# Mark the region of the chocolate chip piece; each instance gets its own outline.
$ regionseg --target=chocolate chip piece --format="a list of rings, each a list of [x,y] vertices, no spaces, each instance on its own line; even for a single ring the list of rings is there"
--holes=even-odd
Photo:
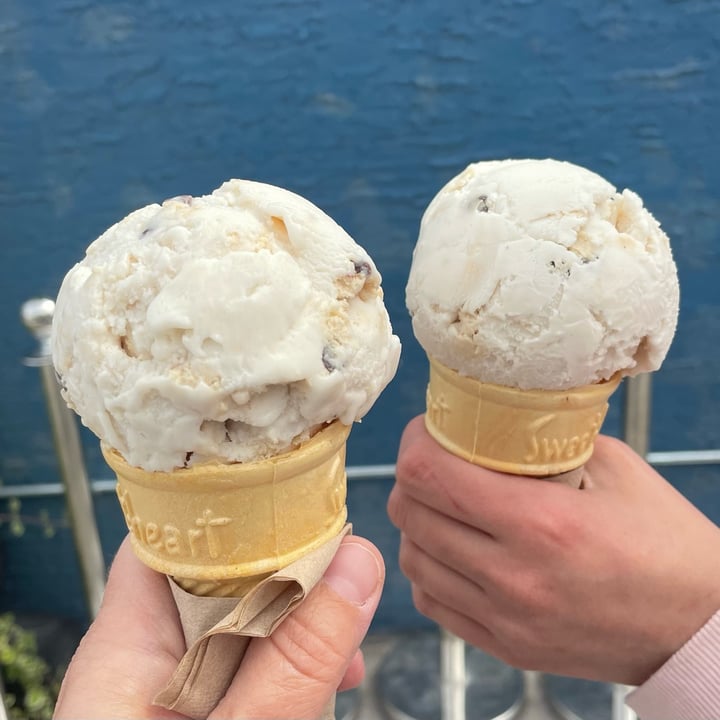
[[[322,353],[322,361],[325,368],[328,372],[332,372],[337,369],[335,362],[335,358],[333,353],[330,347],[324,346]]]
[[[364,261],[359,262],[355,261],[353,262],[355,273],[361,275],[368,276],[372,273],[372,269],[369,263]]]
[[[188,452],[187,452],[185,457],[184,466],[185,467],[187,468],[194,452],[190,451]]]
[[[122,351],[129,357],[136,357],[136,354],[130,340],[127,336],[124,335],[119,338],[119,344]]]
[[[557,271],[561,273],[566,277],[570,277],[571,273],[571,267],[567,266],[566,261],[561,261],[549,260],[548,265],[551,269],[551,271]]]
[[[478,203],[476,207],[477,211],[485,213],[489,211],[488,199],[488,195],[480,195],[478,198]]]

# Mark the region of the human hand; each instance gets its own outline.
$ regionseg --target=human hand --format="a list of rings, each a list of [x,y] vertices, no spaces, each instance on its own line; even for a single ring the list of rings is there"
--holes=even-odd
[[[400,566],[412,583],[413,599],[419,611],[476,646],[519,668],[636,685],[643,683],[720,608],[720,530],[625,444],[601,435],[584,473],[590,487],[581,491],[559,484],[502,474],[473,465],[447,452],[428,435],[421,417],[413,419],[403,435],[397,465],[397,481],[388,502],[389,517],[401,531]]]
[[[365,672],[360,646],[379,601],[385,571],[379,551],[368,541],[352,535],[345,538],[322,581],[269,638],[253,639],[227,694],[209,716],[209,720],[244,717],[263,718],[317,718],[337,691],[352,688],[360,683]],[[101,610],[76,652],[64,680],[54,715],[55,719],[175,719],[183,716],[152,705],[152,700],[168,681],[186,648],[177,613],[166,578],[137,561],[126,539],[113,563]]]

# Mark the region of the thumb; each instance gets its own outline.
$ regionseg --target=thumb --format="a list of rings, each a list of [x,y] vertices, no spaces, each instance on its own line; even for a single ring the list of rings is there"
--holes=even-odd
[[[384,565],[379,551],[368,541],[352,535],[344,540],[321,581],[298,608],[286,618],[270,637],[252,640],[238,672],[226,695],[210,716],[210,720],[235,719],[240,717],[309,719],[320,717],[339,686],[366,633],[379,601],[384,577]]]

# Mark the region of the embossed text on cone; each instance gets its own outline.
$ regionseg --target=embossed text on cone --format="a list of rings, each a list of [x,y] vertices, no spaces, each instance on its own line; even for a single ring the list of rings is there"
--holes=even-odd
[[[454,454],[476,464],[502,472],[542,477],[560,475],[582,466],[592,454],[593,444],[607,413],[609,397],[619,385],[621,378],[617,375],[605,382],[564,391],[524,390],[483,383],[473,378],[463,376],[430,358],[430,380],[427,392],[426,428],[441,445]]]
[[[175,579],[181,587],[195,595],[244,596],[257,581],[319,547],[343,530],[347,516],[346,501],[345,444],[350,428],[336,421],[292,451],[259,462],[229,464],[209,463],[169,472],[150,472],[129,465],[113,449],[102,447],[105,458],[118,477],[117,492],[130,533],[134,552],[144,564]]]

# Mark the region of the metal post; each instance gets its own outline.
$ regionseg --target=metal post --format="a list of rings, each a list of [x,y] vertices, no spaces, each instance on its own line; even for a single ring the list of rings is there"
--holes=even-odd
[[[55,303],[46,298],[28,300],[21,308],[22,321],[39,343],[38,352],[24,361],[26,365],[39,368],[43,385],[71,523],[83,581],[88,610],[91,618],[96,616],[101,603],[105,585],[105,565],[95,515],[90,487],[83,458],[76,418],[62,398],[53,368],[50,347],[50,335]]]
[[[3,680],[0,675],[0,720],[8,720],[8,716],[7,709],[5,703],[5,689]]]
[[[625,442],[641,456],[647,458],[650,447],[652,380],[650,373],[646,373],[625,380],[625,388],[623,420],[623,435]],[[625,703],[625,698],[631,688],[620,685],[614,685],[612,689],[612,720],[637,720],[637,716]]]
[[[465,702],[466,686],[465,642],[446,630],[441,628],[440,633],[440,680],[442,720],[465,720],[466,714]]]
[[[522,671],[523,687],[522,695],[518,702],[510,709],[492,720],[579,720],[577,716],[553,701],[547,693],[543,674],[535,671]]]
[[[648,457],[650,442],[652,379],[649,372],[638,376],[626,379],[625,384],[624,415],[623,438],[627,444],[643,457]]]
[[[637,720],[637,716],[625,703],[625,699],[631,688],[621,685],[612,685],[612,711],[611,716],[612,720]]]

